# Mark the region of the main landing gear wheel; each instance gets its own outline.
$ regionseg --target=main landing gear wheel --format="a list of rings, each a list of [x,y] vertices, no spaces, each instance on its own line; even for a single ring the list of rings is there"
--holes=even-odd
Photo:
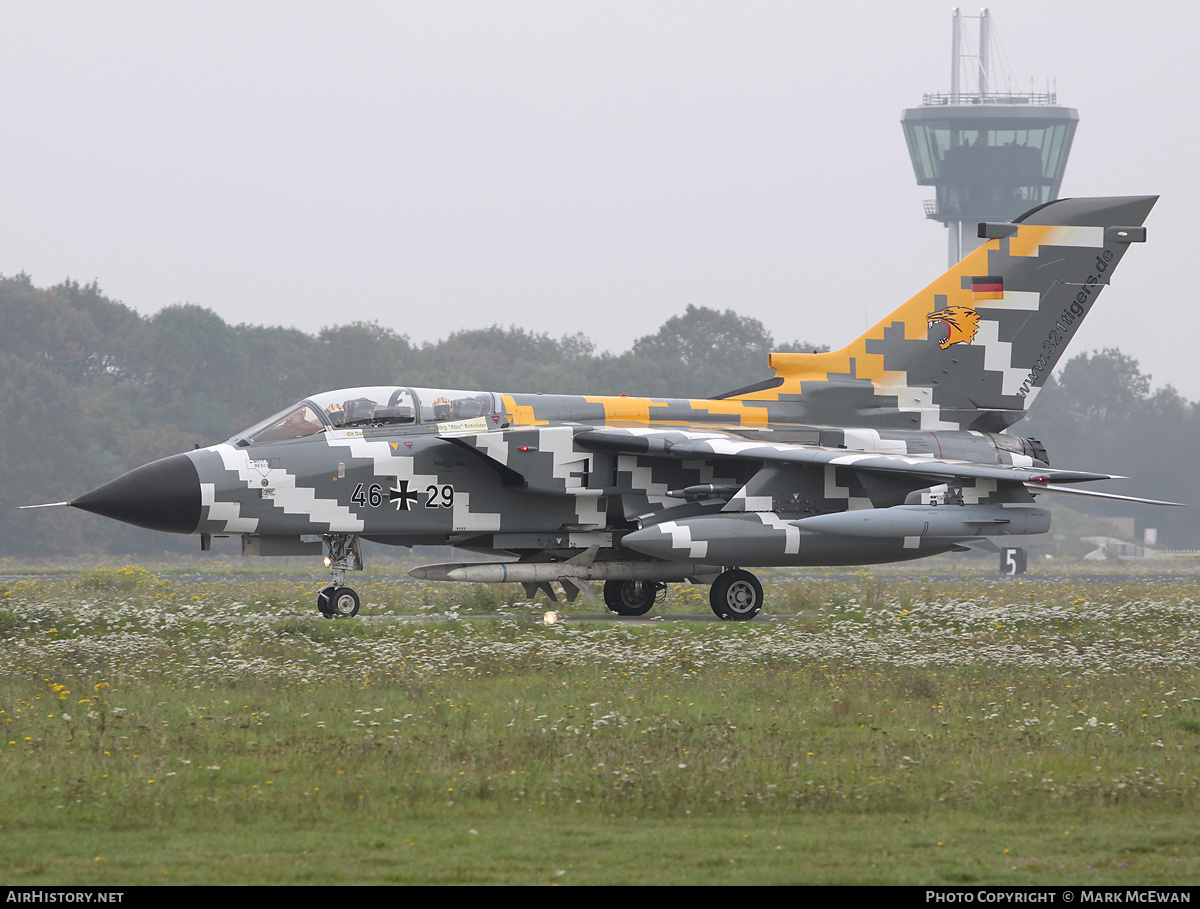
[[[632,616],[642,616],[652,608],[661,589],[665,589],[665,585],[645,581],[625,580],[610,580],[605,582],[603,589],[604,600],[608,608],[619,615]]]
[[[353,589],[346,587],[328,587],[319,592],[317,600],[317,606],[320,612],[327,618],[352,617],[358,613],[360,605],[359,597]]]
[[[730,569],[719,575],[712,585],[710,591],[710,602],[713,612],[722,620],[751,620],[758,614],[763,604],[763,593],[761,585],[757,578],[749,572],[741,569]]]

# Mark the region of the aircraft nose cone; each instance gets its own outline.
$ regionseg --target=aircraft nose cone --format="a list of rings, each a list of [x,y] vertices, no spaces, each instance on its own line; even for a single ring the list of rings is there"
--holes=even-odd
[[[191,457],[181,454],[168,457],[137,468],[73,500],[70,505],[98,515],[153,530],[186,534],[195,532],[201,518],[201,497],[199,475]]]

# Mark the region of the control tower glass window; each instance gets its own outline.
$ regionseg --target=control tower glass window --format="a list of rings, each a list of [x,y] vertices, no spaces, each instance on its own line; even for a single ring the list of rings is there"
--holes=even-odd
[[[962,171],[967,161],[986,170],[1018,171],[1042,182],[1051,183],[1058,175],[1061,157],[1068,129],[1067,123],[1036,129],[967,129],[908,122],[906,126],[919,182],[925,186],[949,175],[947,166]]]
[[[968,114],[952,120],[944,117],[913,118],[903,122],[918,183],[937,187],[936,213],[941,219],[990,220],[998,205],[1011,216],[1052,199],[1060,183],[1074,122],[1044,122],[1036,125],[995,118],[974,117]]]

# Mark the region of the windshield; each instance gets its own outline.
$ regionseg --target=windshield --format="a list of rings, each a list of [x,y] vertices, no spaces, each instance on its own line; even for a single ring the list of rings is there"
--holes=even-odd
[[[256,443],[279,441],[300,438],[324,431],[325,426],[317,412],[310,405],[302,404],[273,416],[242,433],[243,438]]]

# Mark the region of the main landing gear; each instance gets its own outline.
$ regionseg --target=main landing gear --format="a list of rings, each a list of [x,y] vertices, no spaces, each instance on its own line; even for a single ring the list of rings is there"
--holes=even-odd
[[[605,582],[603,589],[604,600],[610,610],[620,615],[629,616],[640,616],[649,611],[666,587],[664,582],[633,580],[610,580]]]
[[[710,604],[714,614],[722,620],[739,621],[751,620],[760,612],[764,599],[762,585],[751,572],[736,568],[723,571],[712,584],[710,591]],[[664,582],[633,580],[610,580],[605,582],[603,592],[605,603],[612,612],[625,616],[641,616],[648,612],[666,589]]]
[[[714,613],[723,620],[751,620],[760,612],[763,602],[763,592],[761,584],[753,574],[742,569],[728,569],[718,576],[710,588],[710,604]]]
[[[325,618],[352,617],[358,613],[360,606],[359,596],[354,590],[344,585],[346,570],[358,571],[363,569],[358,534],[325,534],[323,538],[329,553],[325,560],[326,566],[332,570],[333,577],[319,592],[317,598],[317,608]]]

